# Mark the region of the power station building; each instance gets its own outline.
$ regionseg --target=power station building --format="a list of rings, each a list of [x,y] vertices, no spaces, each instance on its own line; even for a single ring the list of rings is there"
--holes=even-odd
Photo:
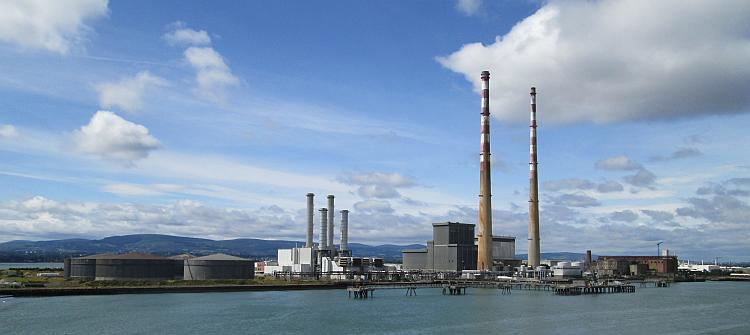
[[[403,269],[408,270],[453,271],[476,270],[478,240],[474,235],[475,225],[455,222],[446,222],[444,223],[433,223],[433,240],[427,242],[427,249],[402,250],[403,264]],[[519,261],[514,259],[515,253],[515,237],[505,236],[492,236],[492,250],[494,267],[501,265],[515,264]]]

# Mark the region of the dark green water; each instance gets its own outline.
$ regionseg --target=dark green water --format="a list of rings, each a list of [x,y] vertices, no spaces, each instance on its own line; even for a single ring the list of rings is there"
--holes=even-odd
[[[513,291],[512,295],[501,295],[495,289],[468,289],[467,296],[442,296],[440,289],[419,289],[417,297],[406,297],[403,290],[377,290],[374,298],[363,301],[348,299],[345,290],[182,294],[86,296],[39,298],[7,298],[0,302],[0,334],[316,334],[615,334],[750,334],[750,282],[677,283],[669,288],[638,288],[637,293],[565,297],[546,292]]]

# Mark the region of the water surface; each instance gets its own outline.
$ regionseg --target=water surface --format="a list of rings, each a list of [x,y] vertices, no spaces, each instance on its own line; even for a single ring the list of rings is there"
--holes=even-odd
[[[511,295],[501,295],[496,289],[468,289],[467,296],[443,296],[440,289],[417,289],[417,297],[406,297],[403,290],[376,290],[374,298],[362,301],[347,298],[345,290],[220,293],[83,296],[36,298],[5,298],[0,304],[0,326],[6,334],[269,334],[477,334],[750,334],[750,282],[707,282],[703,283],[678,283],[669,288],[638,288],[636,293],[577,296],[556,296],[549,292],[513,291]]]

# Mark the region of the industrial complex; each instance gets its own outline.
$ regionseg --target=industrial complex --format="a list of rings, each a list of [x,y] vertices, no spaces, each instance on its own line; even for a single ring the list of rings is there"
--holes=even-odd
[[[531,86],[530,95],[529,206],[528,217],[528,259],[515,259],[516,236],[493,236],[492,211],[489,88],[491,74],[485,70],[481,74],[479,181],[479,207],[477,224],[450,222],[432,223],[433,239],[426,242],[426,248],[402,251],[402,264],[387,265],[382,258],[353,255],[348,245],[349,211],[343,208],[336,217],[335,195],[327,195],[324,207],[318,208],[318,238],[315,242],[315,227],[316,215],[315,193],[306,194],[306,237],[304,246],[277,250],[276,261],[256,261],[223,254],[196,257],[186,254],[169,258],[147,254],[97,255],[65,259],[65,277],[86,280],[170,280],[251,279],[257,274],[288,278],[313,279],[363,279],[374,273],[398,274],[398,278],[493,278],[498,275],[543,281],[549,278],[600,278],[653,275],[674,275],[678,270],[677,257],[673,255],[653,256],[600,256],[596,260],[588,250],[584,261],[541,260],[540,235],[537,143],[537,90]],[[339,222],[340,239],[337,247],[334,237],[336,222]]]

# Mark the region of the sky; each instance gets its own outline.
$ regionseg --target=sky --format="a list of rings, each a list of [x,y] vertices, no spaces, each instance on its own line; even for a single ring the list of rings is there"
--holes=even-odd
[[[432,222],[457,221],[475,224],[478,217],[480,72],[490,70],[493,216],[493,233],[517,237],[516,253],[527,251],[529,89],[537,86],[541,252],[583,252],[589,248],[596,254],[655,254],[657,242],[686,260],[750,261],[750,94],[750,3],[739,1],[394,1],[245,1],[239,2],[67,0],[0,0],[0,241],[93,238],[136,233],[154,233],[217,239],[248,238],[304,240],[306,192],[316,193],[316,207],[325,207],[325,195],[336,195],[336,241],[341,209],[350,209],[349,241],[370,244],[412,244],[430,240]]]

